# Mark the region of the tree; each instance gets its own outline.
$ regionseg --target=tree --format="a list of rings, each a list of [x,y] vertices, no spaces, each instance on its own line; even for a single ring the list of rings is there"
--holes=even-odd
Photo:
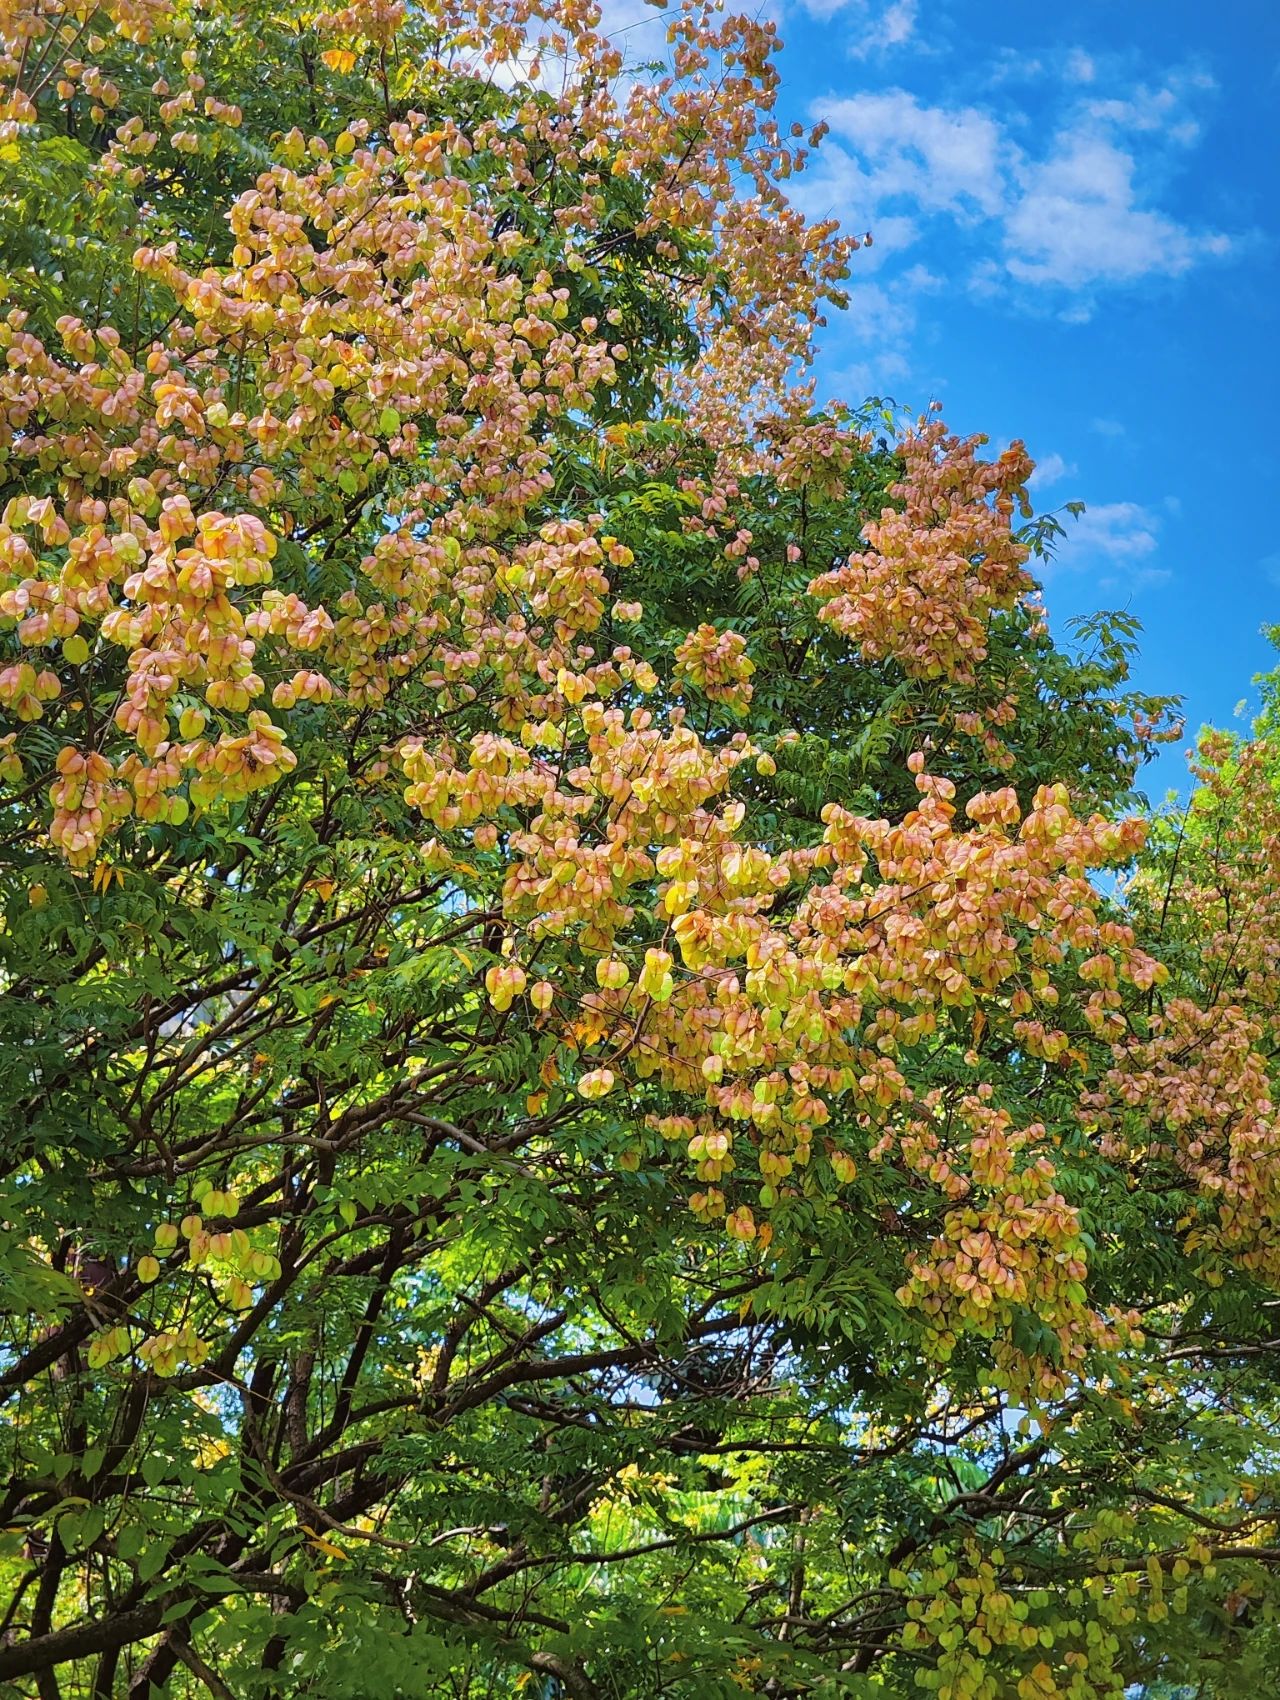
[[[1246,1112],[1251,1164],[1273,1139],[1264,1040],[1164,945],[1196,900],[1147,901],[1166,854],[1160,832],[1128,911],[1091,879],[1142,852],[1131,787],[1171,705],[1125,691],[1131,626],[1101,617],[1068,655],[1049,641],[1026,562],[1054,533],[1030,514],[1021,444],[989,462],[935,419],[816,409],[803,379],[812,328],[839,296],[856,244],[799,220],[782,189],[806,151],[776,128],[773,28],[690,5],[671,16],[667,66],[627,72],[589,5],[356,6],[328,15],[120,1],[12,6],[4,19],[5,370],[0,376],[3,860],[5,1438],[0,1675],[19,1695],[868,1694],[1091,1696],[1185,1678],[1224,1696],[1271,1667],[1274,1403],[1262,1338],[1227,1331],[1270,1291],[1271,1158],[1246,1209],[1223,1201],[1223,1159]],[[1189,1090],[1226,1145],[1172,1159],[1150,1136]]]

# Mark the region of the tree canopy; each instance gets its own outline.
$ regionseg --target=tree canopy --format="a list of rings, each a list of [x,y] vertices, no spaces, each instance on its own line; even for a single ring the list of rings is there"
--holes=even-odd
[[[780,127],[774,26],[687,1],[671,8],[665,60],[629,66],[588,0],[362,1],[331,13],[197,0],[6,0],[0,12],[0,1307],[0,1683],[29,1698],[521,1696],[601,1700],[742,1695],[1020,1700],[1263,1692],[1275,1669],[1280,1133],[1272,1100],[1280,856],[1274,704],[1253,742],[1206,735],[1191,807],[1149,821],[1134,787],[1176,704],[1131,690],[1132,620],[1099,614],[1065,650],[1049,636],[1032,568],[1061,528],[1029,503],[1030,457],[880,404],[819,410],[808,374],[815,328],[840,305],[859,243],[797,214],[785,188],[820,138]]]

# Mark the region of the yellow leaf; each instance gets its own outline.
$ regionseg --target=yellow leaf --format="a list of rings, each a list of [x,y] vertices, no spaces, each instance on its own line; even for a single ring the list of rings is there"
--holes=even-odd
[[[349,73],[356,64],[357,55],[350,50],[334,48],[320,54],[320,59],[329,69],[341,74]]]
[[[322,1536],[310,1526],[305,1524],[301,1525],[310,1538],[310,1544],[330,1558],[345,1559],[349,1556],[346,1551]]]

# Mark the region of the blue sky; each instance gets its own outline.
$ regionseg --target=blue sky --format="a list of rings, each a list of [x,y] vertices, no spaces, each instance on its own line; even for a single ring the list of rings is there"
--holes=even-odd
[[[1088,508],[1046,579],[1053,625],[1098,607],[1128,606],[1145,626],[1139,679],[1147,688],[1183,693],[1191,731],[1206,720],[1228,725],[1273,653],[1259,628],[1280,618],[1280,381],[1277,243],[1280,231],[1280,5],[1274,0],[1060,0],[1053,8],[1014,0],[793,0],[780,15],[786,112],[826,117],[832,130],[798,196],[808,210],[875,233],[874,247],[858,256],[850,308],[825,333],[822,379],[834,394],[883,393],[916,407],[936,395],[955,429],[986,431],[997,444],[1021,435],[1040,464],[1035,490],[1042,507],[1080,498]],[[1186,784],[1181,745],[1147,773],[1151,793]]]
[[[1023,0],[766,0],[784,38],[782,116],[827,119],[832,131],[795,193],[807,211],[874,234],[874,247],[857,255],[850,306],[826,331],[820,373],[825,391],[851,401],[881,393],[917,410],[936,396],[955,430],[986,432],[998,446],[1019,435],[1040,464],[1034,493],[1046,509],[1077,498],[1088,505],[1045,580],[1050,617],[1060,634],[1072,614],[1126,606],[1145,626],[1139,683],[1185,696],[1189,734],[1206,721],[1238,725],[1237,705],[1256,701],[1251,678],[1274,659],[1260,628],[1280,616],[1280,464],[1278,443],[1280,292],[1280,0],[1060,0],[1052,7]],[[655,21],[633,0],[605,0],[606,25],[619,24],[642,53]],[[1165,751],[1145,780],[1152,797],[1186,786],[1185,742]]]

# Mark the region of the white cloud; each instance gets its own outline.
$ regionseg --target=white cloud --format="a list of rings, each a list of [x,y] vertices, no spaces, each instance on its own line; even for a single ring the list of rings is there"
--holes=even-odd
[[[867,197],[878,204],[903,196],[924,210],[962,216],[979,212],[995,216],[1003,200],[1002,131],[995,119],[973,107],[948,109],[924,105],[908,91],[896,89],[821,102],[818,109],[841,142],[849,145]]]
[[[1082,49],[1076,48],[1069,53],[1066,65],[1066,77],[1073,82],[1087,84],[1093,82],[1097,74],[1095,60]]]
[[[851,39],[848,51],[851,57],[861,60],[915,43],[920,0],[800,0],[802,10],[821,20],[829,20],[840,14],[847,14],[847,32]]]
[[[946,278],[929,270],[926,266],[918,263],[909,268],[902,276],[901,283],[916,293],[936,293],[946,288]]]
[[[914,264],[883,282],[863,275],[859,267],[847,288],[849,304],[837,319],[843,339],[862,355],[841,364],[824,363],[827,394],[854,403],[870,395],[888,395],[913,376],[911,353],[916,342],[921,301],[947,287],[945,279],[921,264]]]
[[[1089,505],[1078,518],[1065,517],[1067,535],[1059,544],[1047,577],[1066,572],[1090,575],[1100,590],[1135,590],[1167,581],[1171,575],[1152,560],[1159,547],[1160,515],[1140,504],[1124,501]]]
[[[876,352],[872,358],[843,365],[829,373],[824,379],[824,395],[834,400],[857,405],[869,397],[892,398],[896,388],[911,378],[911,365],[905,355],[898,351],[887,349]]]
[[[1156,550],[1159,519],[1151,510],[1131,501],[1089,505],[1069,529],[1070,547],[1077,552],[1104,554],[1113,558],[1150,555]]]
[[[1216,90],[1217,84],[1210,75],[1198,71],[1175,71],[1157,85],[1139,84],[1127,89],[1123,97],[1098,98],[1087,102],[1083,110],[1087,117],[1100,123],[1134,131],[1158,133],[1163,141],[1187,146],[1199,138],[1201,126],[1189,109],[1188,102]]]
[[[914,37],[917,20],[918,0],[892,0],[879,17],[868,25],[864,41],[853,49],[855,57],[864,57],[872,52],[889,50],[903,46]]]
[[[1205,241],[1196,242],[1189,230],[1161,212],[1140,206],[1134,185],[1134,156],[1086,128],[1060,133],[1052,154],[1041,162],[1029,162],[1016,170],[1017,188],[1004,217],[1003,248],[1008,276],[1021,283],[1058,285],[1073,292],[1102,284],[1131,283],[1157,270],[1170,277],[1184,273],[1204,255]]]
[[[1160,205],[1153,185],[1164,174],[1168,152],[1190,146],[1200,131],[1187,103],[1213,85],[1203,76],[1177,73],[1155,86],[1139,85],[1112,99],[1099,89],[1096,63],[1078,52],[1067,59],[1067,87],[1088,86],[1087,98],[1071,97],[1062,118],[1045,126],[1039,143],[1028,142],[1022,113],[998,114],[973,104],[930,104],[902,87],[824,100],[815,109],[831,126],[832,143],[820,158],[804,194],[809,210],[835,212],[850,229],[869,228],[886,252],[903,251],[921,239],[946,242],[938,224],[950,224],[966,245],[970,262],[959,269],[971,293],[1045,300],[1070,323],[1089,318],[1097,292],[1153,278],[1175,278],[1234,248],[1232,236],[1191,226]]]
[[[914,309],[907,290],[891,291],[877,282],[855,283],[848,291],[849,304],[841,319],[861,340],[879,343],[901,341],[914,326],[915,318]]]
[[[1005,84],[1029,83],[1041,77],[1046,69],[1045,61],[1040,58],[1031,56],[1020,50],[1005,46],[994,48],[984,65],[983,79],[986,89],[992,90]]]
[[[1127,434],[1125,425],[1118,421],[1108,418],[1099,417],[1092,420],[1090,427],[1096,434],[1109,438],[1120,438]]]
[[[1031,486],[1039,490],[1046,489],[1060,482],[1066,478],[1075,476],[1077,469],[1075,465],[1067,462],[1062,455],[1055,452],[1045,455],[1038,460],[1030,481]]]

